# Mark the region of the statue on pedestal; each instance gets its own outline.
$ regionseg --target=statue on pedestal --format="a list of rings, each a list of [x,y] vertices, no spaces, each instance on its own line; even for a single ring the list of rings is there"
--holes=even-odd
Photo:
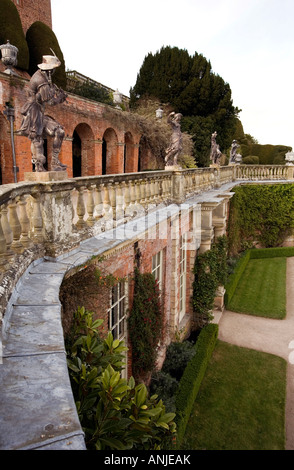
[[[230,154],[229,164],[230,163],[236,163],[237,150],[239,147],[239,146],[236,140],[233,140],[231,149]]]
[[[216,142],[216,140],[217,132],[214,132],[211,137],[211,144],[210,159],[214,165],[219,165],[220,163],[220,159],[222,154],[219,148],[219,146]]]
[[[59,123],[49,116],[45,114],[45,104],[54,105],[64,102],[68,95],[61,89],[52,83],[52,76],[56,68],[62,64],[54,53],[54,56],[47,55],[42,57],[42,63],[37,66],[39,68],[31,78],[29,83],[28,98],[21,111],[23,118],[21,127],[17,132],[18,135],[23,135],[29,138],[31,141],[32,161],[35,165],[36,172],[45,172],[44,164],[47,158],[44,155],[44,137],[49,136],[53,137],[52,171],[63,171],[68,167],[59,161],[59,155],[64,137],[65,133],[63,128]]]
[[[170,142],[169,146],[166,151],[165,161],[166,167],[174,166],[178,166],[177,160],[183,148],[181,128],[180,122],[183,114],[171,112],[168,117],[167,121],[172,128],[172,133]]]

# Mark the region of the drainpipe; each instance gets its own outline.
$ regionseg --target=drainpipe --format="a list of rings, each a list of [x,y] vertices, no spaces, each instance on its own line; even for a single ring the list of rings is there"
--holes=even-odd
[[[5,110],[3,112],[5,116],[6,116],[10,123],[11,139],[12,152],[13,160],[13,168],[14,178],[14,182],[17,183],[17,174],[18,168],[16,165],[15,147],[14,144],[14,129],[13,125],[15,116],[15,111],[13,107],[9,106],[6,104]]]

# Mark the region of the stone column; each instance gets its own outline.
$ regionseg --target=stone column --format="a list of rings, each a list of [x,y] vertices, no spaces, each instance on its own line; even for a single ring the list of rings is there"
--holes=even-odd
[[[212,216],[213,210],[217,207],[218,203],[216,202],[205,202],[201,204],[201,240],[200,244],[199,253],[203,253],[211,248],[211,246],[214,236],[214,229],[213,225]]]

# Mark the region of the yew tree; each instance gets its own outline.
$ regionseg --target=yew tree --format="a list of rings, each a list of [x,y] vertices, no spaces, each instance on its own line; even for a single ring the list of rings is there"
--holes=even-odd
[[[233,106],[230,86],[218,75],[212,71],[211,63],[203,55],[196,52],[191,57],[185,49],[167,46],[162,48],[154,54],[149,53],[145,58],[137,76],[136,84],[130,90],[130,105],[134,110],[142,98],[154,98],[172,106],[175,111],[183,114],[182,129],[192,135],[194,140],[194,153],[199,166],[207,165],[209,155],[211,134],[216,130],[218,135],[218,143],[223,151],[231,146],[233,140],[237,117],[240,110]]]

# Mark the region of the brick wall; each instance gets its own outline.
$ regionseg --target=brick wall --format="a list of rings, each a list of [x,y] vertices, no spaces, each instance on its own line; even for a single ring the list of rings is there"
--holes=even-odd
[[[47,106],[46,112],[63,126],[65,135],[60,155],[60,161],[68,166],[68,177],[98,175],[102,174],[102,165],[103,141],[105,141],[107,167],[105,173],[110,174],[123,173],[125,169],[129,172],[138,171],[139,144],[141,135],[126,122],[122,119],[111,119],[112,113],[110,108],[105,105],[70,94],[65,102],[56,106]],[[26,100],[26,92],[28,85],[29,76],[24,73],[18,77],[11,77],[3,73],[4,69],[2,62],[0,62],[0,139],[2,180],[3,184],[14,182],[12,167],[12,155],[10,127],[3,114],[6,103],[10,103],[15,109],[15,116],[14,131],[20,128],[22,119],[21,110]],[[31,153],[31,142],[27,137],[14,135],[16,162],[19,169],[17,177],[18,181],[24,181],[24,172],[32,172]],[[74,132],[78,133],[81,143],[81,174],[73,175],[73,140]],[[50,170],[50,159],[52,151],[52,139],[48,138],[48,169]]]
[[[19,13],[25,35],[29,27],[36,21],[40,21],[46,24],[52,29],[51,0],[12,0],[16,6]]]
[[[173,340],[175,332],[180,330],[181,326],[179,316],[179,297],[180,293],[179,282],[180,237],[186,233],[188,241],[191,228],[191,214],[187,214],[181,218],[177,216],[159,224],[141,239],[135,242],[131,242],[126,246],[109,253],[105,253],[105,258],[94,260],[84,269],[66,279],[62,284],[60,297],[63,307],[63,325],[66,334],[71,323],[72,315],[77,308],[83,306],[94,313],[95,318],[104,319],[104,332],[107,332],[109,322],[107,310],[110,304],[110,288],[98,283],[93,273],[94,269],[98,267],[103,276],[110,274],[118,278],[124,278],[128,280],[128,309],[132,307],[134,286],[133,281],[134,267],[138,265],[141,273],[152,272],[152,257],[162,250],[163,254],[162,261],[162,296],[164,332],[161,350],[159,356],[159,367],[164,358],[166,346]],[[186,309],[185,322],[187,334],[192,323],[191,287],[193,280],[193,266],[197,248],[188,244],[187,255],[186,280]],[[129,349],[128,366],[128,375],[132,375],[131,366],[131,353],[130,344],[128,344]]]

